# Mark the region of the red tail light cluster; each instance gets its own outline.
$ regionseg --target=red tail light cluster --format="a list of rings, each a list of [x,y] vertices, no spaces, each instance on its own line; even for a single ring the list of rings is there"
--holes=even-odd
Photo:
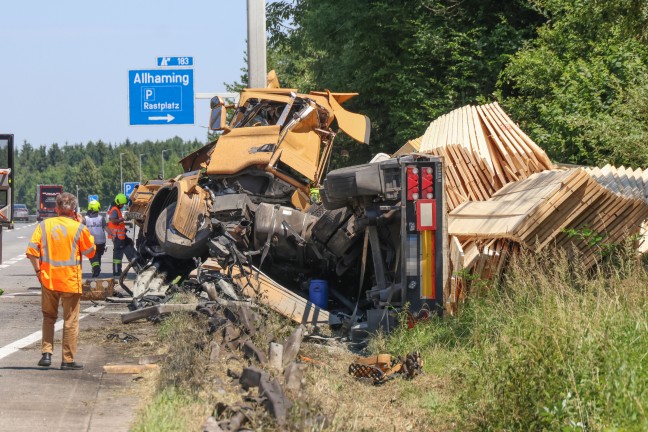
[[[407,201],[415,200],[419,199],[419,169],[416,167],[409,166],[411,167],[407,167]]]
[[[426,199],[431,199],[434,197],[433,180],[433,171],[432,167],[422,167],[421,184],[421,197],[419,198]]]

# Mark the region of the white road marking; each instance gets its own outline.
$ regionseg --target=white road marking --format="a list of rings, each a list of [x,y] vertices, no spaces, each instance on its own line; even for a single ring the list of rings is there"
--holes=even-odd
[[[8,356],[42,339],[42,331],[37,331],[19,340],[13,342],[0,348],[0,359]],[[83,312],[79,317],[79,321],[89,315],[88,314],[96,312],[104,308],[104,306],[93,306],[82,311]],[[60,320],[55,323],[55,332],[60,331],[63,327],[63,321]]]
[[[0,269],[4,269],[10,266],[11,265],[18,263],[17,262],[26,258],[26,254],[22,253],[24,254],[22,254],[3,262],[3,264],[0,264]]]

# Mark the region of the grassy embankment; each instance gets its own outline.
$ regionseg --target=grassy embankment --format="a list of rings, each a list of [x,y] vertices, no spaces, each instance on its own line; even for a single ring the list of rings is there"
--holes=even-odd
[[[449,385],[440,397],[435,390],[420,396],[422,400],[437,400],[428,412],[461,430],[603,430],[648,431],[648,273],[631,261],[594,275],[585,273],[560,253],[544,258],[526,257],[511,268],[503,284],[468,302],[458,318],[437,320],[410,330],[399,330],[384,341],[385,348],[394,353],[419,349],[428,361],[425,371],[448,378]]]
[[[417,325],[413,330],[399,329],[387,337],[377,337],[372,341],[371,350],[401,354],[416,350],[422,351],[426,375],[411,382],[395,380],[378,387],[357,383],[344,375],[344,366],[319,368],[309,380],[314,389],[325,385],[327,397],[340,407],[328,410],[333,430],[374,430],[363,420],[350,429],[348,408],[356,398],[367,402],[357,417],[386,413],[406,420],[416,415],[418,424],[433,430],[606,430],[648,431],[648,273],[630,263],[616,266],[615,270],[593,275],[578,270],[578,264],[557,253],[543,259],[528,257],[510,268],[502,284],[470,299],[458,317],[438,319]],[[203,372],[208,360],[196,345],[207,343],[203,324],[185,319],[171,320],[163,326],[163,336],[175,359],[161,370],[158,394],[140,418],[134,431],[161,430],[198,430],[216,401],[229,398],[226,394],[215,395],[208,390],[215,378]],[[327,406],[314,390],[307,399],[312,403]],[[388,410],[394,403],[401,409]]]

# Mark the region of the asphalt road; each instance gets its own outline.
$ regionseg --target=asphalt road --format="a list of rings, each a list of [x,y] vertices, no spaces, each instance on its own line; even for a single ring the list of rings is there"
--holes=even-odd
[[[112,362],[123,362],[118,353],[103,344],[86,342],[79,342],[77,360],[86,366],[83,371],[60,371],[61,349],[60,343],[62,322],[58,322],[51,368],[38,367],[37,363],[40,358],[40,335],[42,320],[40,309],[40,287],[31,265],[25,254],[27,243],[35,227],[36,223],[18,223],[13,230],[2,230],[2,262],[0,266],[0,286],[4,291],[0,301],[0,431],[127,431],[134,418],[137,402],[132,392],[125,391],[125,387],[132,385],[132,375],[108,375],[103,372],[103,365]],[[108,323],[118,321],[119,314],[127,310],[124,305],[94,305],[90,302],[83,301],[81,307],[81,334],[88,329],[100,329]],[[102,277],[111,277],[112,248],[109,241],[110,251],[102,258]],[[83,260],[84,278],[91,276],[89,260]]]

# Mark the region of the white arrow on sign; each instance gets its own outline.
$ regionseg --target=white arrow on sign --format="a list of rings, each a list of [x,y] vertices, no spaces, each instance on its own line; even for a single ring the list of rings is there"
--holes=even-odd
[[[176,118],[170,114],[165,115],[167,116],[149,116],[148,119],[149,120],[153,121],[158,120],[165,120],[168,122],[170,122]]]

